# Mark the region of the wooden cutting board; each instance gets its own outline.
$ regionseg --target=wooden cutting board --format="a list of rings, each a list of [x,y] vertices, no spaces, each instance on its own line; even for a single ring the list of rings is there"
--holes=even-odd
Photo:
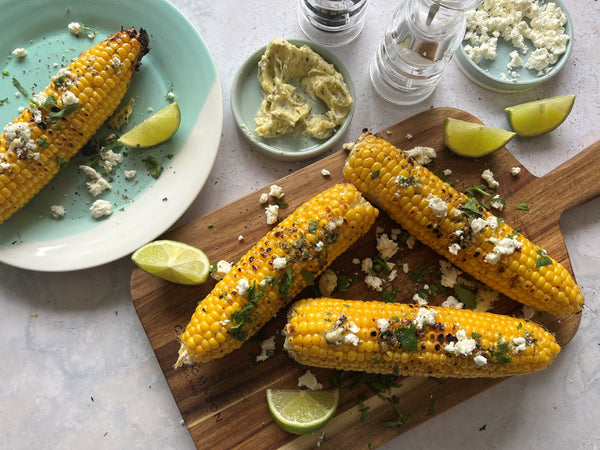
[[[265,398],[265,388],[296,388],[298,377],[305,372],[282,351],[283,337],[278,333],[284,326],[285,310],[265,326],[260,337],[276,336],[277,349],[275,355],[262,362],[255,362],[254,355],[260,354],[260,338],[246,343],[242,348],[223,358],[208,363],[173,369],[179,346],[177,338],[188,322],[197,304],[212,288],[215,282],[211,280],[201,286],[187,287],[165,282],[136,268],[131,276],[131,293],[135,307],[189,431],[198,448],[310,448],[316,445],[321,434],[325,433],[328,448],[341,448],[351,442],[354,448],[382,445],[405,431],[426,421],[433,403],[439,413],[498,383],[504,379],[448,380],[444,383],[428,378],[410,377],[399,380],[403,386],[392,390],[400,398],[397,405],[403,414],[411,416],[413,421],[399,428],[383,428],[382,422],[395,420],[398,416],[390,403],[380,398],[364,384],[353,390],[343,389],[338,413],[320,433],[299,437],[284,432],[272,421]],[[463,111],[449,108],[429,109],[378,134],[399,147],[407,150],[419,145],[431,146],[439,152],[431,167],[434,173],[450,168],[457,189],[484,183],[479,176],[485,168],[491,168],[500,184],[498,191],[506,200],[506,209],[499,215],[572,271],[559,223],[563,212],[600,195],[600,143],[595,144],[544,177],[535,177],[523,169],[517,177],[510,175],[510,169],[520,164],[505,148],[479,161],[457,157],[444,148],[442,132],[445,116],[479,122],[475,117]],[[178,240],[202,248],[213,263],[221,259],[234,262],[270,229],[265,220],[264,206],[259,203],[260,192],[268,192],[268,186],[166,234],[163,238]],[[283,188],[288,207],[280,209],[280,216],[286,216],[302,203],[319,192],[343,180],[342,169],[346,153],[342,150],[274,182]],[[351,259],[376,255],[374,228],[331,266],[336,272],[354,275],[359,271]],[[579,327],[580,313],[558,317],[546,314],[533,318],[555,333],[561,345],[568,343]],[[422,244],[411,250],[405,249],[398,255],[412,270],[422,266],[437,267],[440,257]],[[415,283],[402,273],[394,282],[398,289],[398,301],[409,301],[423,283]],[[492,312],[521,315],[521,306],[502,295],[494,305]],[[344,294],[345,299],[375,297],[361,281]],[[387,231],[398,227],[382,212],[375,225]],[[311,369],[326,387],[334,371]],[[370,419],[360,421],[359,401],[369,407]],[[529,211],[515,210],[518,203],[527,203]],[[331,176],[321,176],[321,169],[330,170]],[[430,303],[439,304],[443,298],[435,298]],[[312,295],[307,290],[297,298]]]

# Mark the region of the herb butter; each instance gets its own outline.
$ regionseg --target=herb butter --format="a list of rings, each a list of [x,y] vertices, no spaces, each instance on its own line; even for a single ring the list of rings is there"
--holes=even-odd
[[[293,133],[302,132],[319,139],[325,139],[331,136],[336,128],[344,122],[353,104],[352,96],[341,74],[335,70],[334,66],[326,61],[306,45],[298,47],[281,38],[270,41],[258,64],[258,80],[263,92],[263,99],[255,118],[256,127],[255,132],[259,136],[268,138]],[[300,87],[313,101],[323,101],[329,111],[322,114],[311,114],[312,108],[303,94],[290,82],[297,80]]]

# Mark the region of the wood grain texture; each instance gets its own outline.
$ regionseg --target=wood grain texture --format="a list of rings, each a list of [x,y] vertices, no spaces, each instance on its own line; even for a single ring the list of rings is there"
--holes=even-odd
[[[242,348],[223,358],[207,363],[173,369],[179,346],[177,338],[189,320],[197,304],[214,286],[213,280],[195,288],[171,284],[135,268],[131,277],[131,295],[137,312],[191,435],[198,448],[311,448],[317,443],[319,434],[299,437],[283,432],[271,419],[265,399],[265,388],[296,388],[298,377],[304,372],[282,350],[283,337],[279,335],[285,320],[285,310],[265,326],[259,337],[244,344]],[[600,144],[593,145],[548,175],[538,178],[524,170],[515,178],[510,173],[510,168],[520,164],[505,148],[479,161],[456,157],[443,146],[443,121],[447,116],[477,122],[476,118],[463,111],[449,108],[431,109],[378,133],[382,137],[404,150],[422,144],[435,148],[439,154],[431,168],[436,174],[448,168],[454,172],[450,177],[459,189],[481,183],[480,174],[486,168],[491,169],[500,183],[499,194],[504,196],[507,206],[501,216],[515,228],[521,227],[523,234],[540,245],[572,272],[559,221],[563,212],[600,195]],[[449,380],[444,384],[429,378],[410,377],[401,379],[402,386],[392,392],[399,396],[399,409],[414,420],[400,428],[384,428],[380,423],[396,419],[391,403],[381,399],[364,385],[354,390],[343,389],[338,413],[324,428],[329,448],[340,448],[352,441],[353,447],[379,446],[428,419],[428,411],[435,399],[437,413],[442,412],[498,383],[504,379]],[[234,262],[270,229],[265,220],[264,206],[259,204],[260,192],[269,191],[266,187],[259,192],[255,192],[166,234],[162,238],[178,240],[202,248],[213,262],[223,259]],[[288,207],[280,210],[280,216],[286,216],[298,206],[319,192],[343,180],[342,169],[346,154],[343,150],[276,181],[283,189]],[[359,271],[351,259],[376,256],[374,228],[332,264],[337,273],[355,274]],[[547,314],[533,318],[555,333],[560,344],[566,345],[578,329],[581,314],[571,314],[558,317]],[[422,244],[404,252],[399,256],[413,268],[437,265],[440,257]],[[402,275],[395,280],[399,300],[408,301],[421,286]],[[261,363],[255,362],[254,355],[260,354],[260,339],[276,335],[277,350],[274,356]],[[521,306],[501,295],[492,312],[521,315]],[[347,299],[373,297],[363,283],[357,283],[343,296]],[[387,230],[398,227],[382,212],[375,225]],[[325,386],[335,371],[312,369]],[[368,421],[360,421],[359,398],[368,406],[371,417]],[[530,211],[517,211],[515,205],[527,202]],[[332,176],[322,177],[321,169],[328,169]],[[297,298],[311,295],[307,290]],[[438,304],[443,300],[435,298],[431,303]]]

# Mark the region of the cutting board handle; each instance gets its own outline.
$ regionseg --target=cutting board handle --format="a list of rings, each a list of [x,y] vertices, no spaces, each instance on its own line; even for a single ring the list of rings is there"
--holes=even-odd
[[[565,211],[581,205],[595,198],[600,196],[600,141],[597,141],[569,160],[546,175],[536,179],[523,188],[522,192],[527,194],[526,197],[533,198],[539,198],[543,192],[543,197],[550,200],[550,204],[546,205],[546,213],[554,216],[557,223]]]

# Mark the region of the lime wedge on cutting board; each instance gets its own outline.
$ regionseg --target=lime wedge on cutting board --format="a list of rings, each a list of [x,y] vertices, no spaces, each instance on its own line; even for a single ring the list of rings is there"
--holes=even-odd
[[[210,269],[209,259],[203,251],[195,247],[180,242],[168,240],[157,240],[144,245],[134,252],[131,258],[134,263],[143,270],[151,274],[171,282],[188,285],[195,285],[200,284],[206,281],[208,277]]]
[[[173,102],[146,119],[119,138],[118,142],[128,147],[135,148],[144,148],[154,146],[162,143],[168,140],[175,134],[179,127],[181,119],[181,112],[177,102]]]
[[[298,434],[309,434],[323,427],[334,415],[338,407],[340,394],[339,389],[311,391],[309,390],[275,390],[267,389],[266,392],[268,407],[275,421],[281,428],[291,433]]]
[[[576,95],[564,95],[525,103],[506,108],[505,111],[511,129],[516,132],[519,136],[526,137],[532,137],[541,135],[549,132],[555,129],[564,122],[570,113],[574,104]]]
[[[506,130],[487,126],[480,124],[447,117],[444,123],[444,143],[451,151],[461,156],[475,158],[484,156],[493,152],[505,146],[516,134]]]

